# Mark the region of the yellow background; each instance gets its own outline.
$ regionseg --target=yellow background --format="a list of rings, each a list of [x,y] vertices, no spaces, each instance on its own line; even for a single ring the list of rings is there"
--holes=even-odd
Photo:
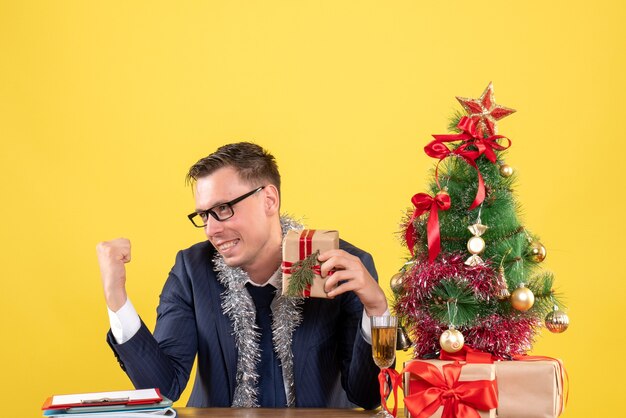
[[[539,235],[549,251],[545,266],[556,274],[558,289],[566,295],[572,325],[564,335],[542,334],[533,353],[563,358],[570,374],[571,392],[566,417],[617,416],[625,371],[621,357],[624,345],[624,169],[623,136],[626,15],[622,1],[297,1],[122,1],[1,1],[0,6],[0,258],[2,289],[0,308],[2,416],[39,416],[41,402],[51,394],[131,388],[104,340],[108,324],[95,255],[96,242],[124,235],[134,243],[128,288],[134,304],[150,327],[154,324],[157,299],[176,251],[203,239],[202,231],[192,228],[185,216],[194,208],[191,193],[183,182],[187,167],[225,142],[253,139],[276,155],[284,178],[283,210],[304,217],[310,227],[339,229],[342,237],[372,252],[385,290],[406,255],[395,234],[412,194],[425,190],[433,162],[421,151],[432,133],[445,133],[449,116],[459,108],[454,96],[478,97],[490,80],[494,82],[497,102],[519,110],[498,125],[514,141],[507,160],[519,173],[517,192],[526,226]],[[177,404],[184,405],[192,385]]]

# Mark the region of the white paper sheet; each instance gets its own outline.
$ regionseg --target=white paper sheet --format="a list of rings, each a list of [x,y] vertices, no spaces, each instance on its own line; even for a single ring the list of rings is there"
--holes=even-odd
[[[100,392],[64,395],[55,395],[52,400],[51,407],[58,405],[77,404],[84,402],[106,398],[107,399],[113,399],[128,398],[129,401],[137,401],[153,399],[160,397],[155,389],[143,389],[141,390],[120,391]]]

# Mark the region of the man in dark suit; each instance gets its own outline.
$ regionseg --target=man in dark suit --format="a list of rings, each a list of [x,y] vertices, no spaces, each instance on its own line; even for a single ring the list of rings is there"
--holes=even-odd
[[[334,271],[326,280],[325,289],[332,299],[297,299],[281,296],[280,274],[282,238],[288,229],[300,227],[293,220],[280,216],[280,177],[274,157],[257,145],[244,142],[224,146],[191,167],[188,177],[194,189],[196,209],[189,217],[196,227],[203,227],[208,240],[179,252],[160,297],[154,334],[147,329],[132,306],[125,289],[126,273],[124,264],[130,261],[130,242],[123,238],[97,244],[97,252],[111,325],[107,339],[121,365],[137,388],[158,387],[166,397],[176,400],[186,387],[196,354],[198,358],[197,374],[188,406],[201,407],[233,406],[248,407],[322,407],[347,406],[346,400],[369,410],[379,404],[377,369],[371,355],[369,316],[388,313],[386,297],[376,281],[376,272],[370,255],[343,241],[338,249],[319,254],[322,276]]]

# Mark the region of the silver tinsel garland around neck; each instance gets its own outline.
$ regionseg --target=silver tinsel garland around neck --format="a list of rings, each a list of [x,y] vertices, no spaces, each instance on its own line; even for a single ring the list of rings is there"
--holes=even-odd
[[[227,266],[222,256],[217,252],[213,260],[218,280],[226,288],[222,295],[222,309],[232,322],[235,341],[238,352],[235,393],[233,398],[232,407],[258,407],[258,379],[257,367],[261,358],[261,350],[259,345],[260,333],[256,323],[256,307],[244,284],[249,280],[248,274],[241,268]],[[276,295],[271,305],[272,315],[273,347],[281,364],[288,408],[295,406],[295,389],[293,365],[292,341],[293,333],[301,321],[301,306],[304,300],[300,298],[289,298],[281,295],[282,282],[279,283]],[[291,229],[303,229],[302,225],[288,216],[282,216],[280,220],[283,236]]]

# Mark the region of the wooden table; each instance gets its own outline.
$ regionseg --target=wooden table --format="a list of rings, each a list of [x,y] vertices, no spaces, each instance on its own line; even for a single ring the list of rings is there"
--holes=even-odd
[[[268,408],[186,408],[175,408],[180,418],[192,418],[221,417],[228,418],[232,417],[243,418],[264,418],[268,417],[302,418],[325,417],[345,418],[358,417],[373,417],[377,411],[370,411],[346,409],[304,408],[284,408],[280,409]],[[403,411],[398,411],[398,417],[403,417]]]

